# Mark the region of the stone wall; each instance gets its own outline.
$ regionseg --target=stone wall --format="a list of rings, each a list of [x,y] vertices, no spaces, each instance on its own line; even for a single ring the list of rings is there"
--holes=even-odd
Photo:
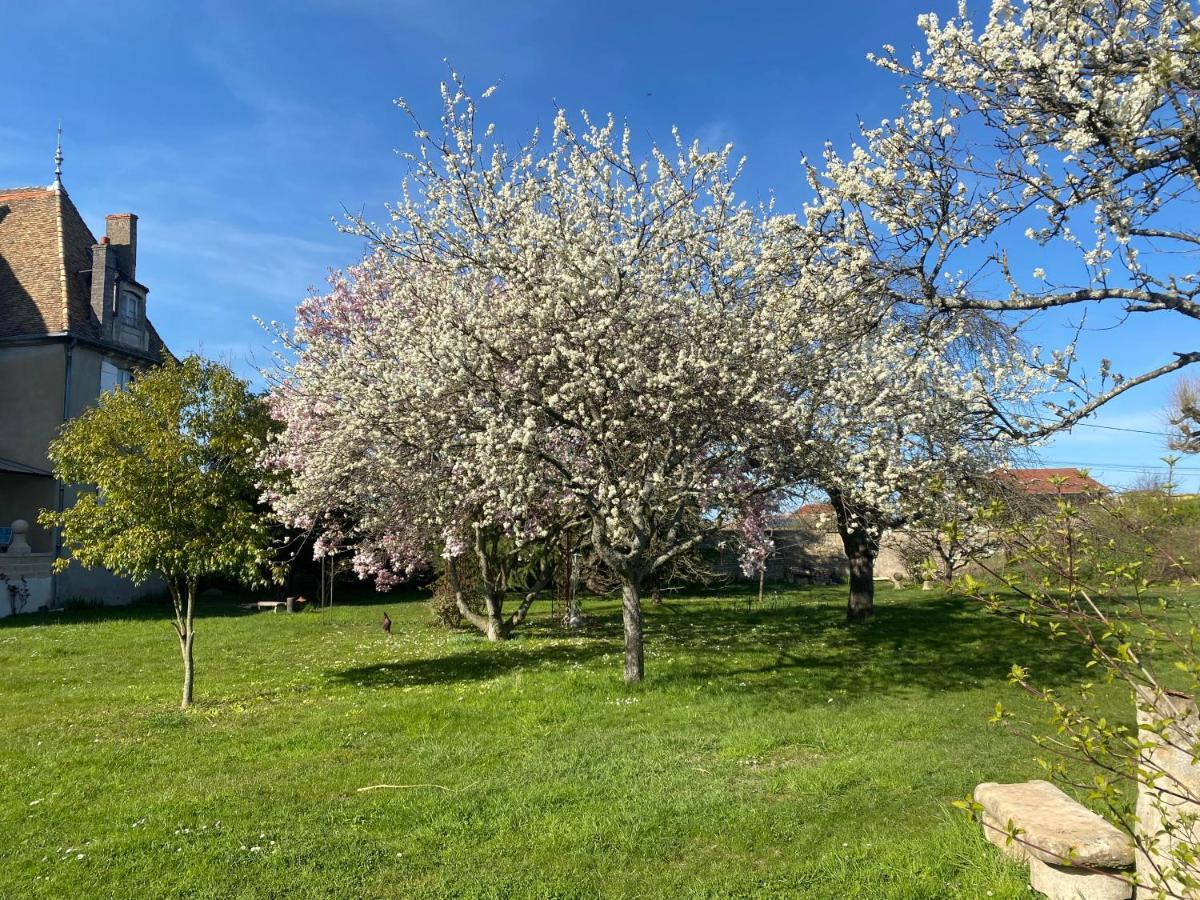
[[[766,579],[770,581],[790,581],[795,573],[805,571],[814,573],[818,582],[824,582],[826,577],[835,582],[845,581],[848,576],[848,564],[839,534],[799,524],[771,532],[776,548],[767,561]],[[890,580],[898,575],[903,579],[912,578],[903,559],[904,536],[903,532],[889,532],[883,537],[875,568],[876,580]],[[722,577],[738,580],[746,578],[741,571],[736,540],[729,538],[721,548],[716,541],[710,542],[708,553],[711,567]]]
[[[120,577],[105,569],[99,568],[87,569],[72,561],[65,570],[57,576],[59,582],[57,592],[59,605],[74,603],[101,603],[105,605],[126,605],[138,600],[167,594],[166,584],[158,576],[152,576],[139,585],[127,579]]]
[[[53,598],[53,577],[52,573],[53,553],[30,553],[21,555],[0,554],[0,594],[0,617],[11,615],[15,612],[9,587],[22,588],[29,590],[29,596],[20,611],[27,612],[50,606]]]

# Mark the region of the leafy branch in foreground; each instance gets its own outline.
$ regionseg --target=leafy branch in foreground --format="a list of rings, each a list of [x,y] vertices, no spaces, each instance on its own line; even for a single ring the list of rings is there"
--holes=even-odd
[[[1039,761],[1051,779],[1079,790],[1133,836],[1137,852],[1137,885],[1151,897],[1189,897],[1200,885],[1200,730],[1194,700],[1200,680],[1200,629],[1184,588],[1195,584],[1184,560],[1172,559],[1169,581],[1147,578],[1150,561],[1158,558],[1155,524],[1128,498],[1098,495],[1086,503],[1058,497],[1038,515],[1017,520],[994,515],[993,521],[1003,554],[974,561],[987,580],[964,575],[957,588],[1000,614],[1085,650],[1087,658],[1079,683],[1065,691],[1037,684],[1035,668],[1014,664],[1009,680],[1046,706],[1052,732],[1020,720],[1000,703],[993,718],[1023,731],[1043,753]],[[1136,717],[1113,719],[1109,713],[1114,694],[1134,700]]]

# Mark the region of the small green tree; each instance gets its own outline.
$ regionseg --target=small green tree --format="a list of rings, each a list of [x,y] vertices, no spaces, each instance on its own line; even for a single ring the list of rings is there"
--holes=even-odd
[[[189,707],[193,694],[194,614],[198,580],[209,575],[226,575],[249,586],[267,583],[271,560],[269,524],[255,506],[263,474],[256,462],[272,424],[264,403],[226,367],[191,355],[178,364],[171,361],[134,379],[128,390],[103,394],[94,408],[66,424],[48,452],[60,481],[81,486],[75,503],[60,513],[44,510],[39,519],[46,527],[58,527],[75,560],[88,567],[101,566],[140,583],[155,573],[163,579],[171,596],[184,668],[182,707]]]

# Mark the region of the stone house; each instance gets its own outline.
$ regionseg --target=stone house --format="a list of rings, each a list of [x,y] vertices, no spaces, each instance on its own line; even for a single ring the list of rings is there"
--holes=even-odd
[[[833,507],[827,502],[806,503],[789,514],[773,519],[770,532],[776,548],[766,561],[765,578],[770,581],[800,581],[804,583],[828,583],[847,579],[848,566]],[[1067,468],[999,469],[991,473],[996,489],[1002,492],[1015,504],[1031,512],[1046,508],[1059,499],[1082,504],[1108,492],[1108,488],[1077,469]],[[902,529],[885,532],[881,538],[874,569],[876,581],[904,581],[914,577],[909,560],[912,536],[929,535],[928,531]],[[710,567],[719,575],[733,579],[743,579],[736,540],[710,541],[707,546]]]
[[[142,590],[114,575],[73,565],[59,575],[50,575],[51,562],[63,553],[60,536],[37,525],[40,509],[60,509],[72,501],[72,488],[54,479],[46,449],[64,422],[86,410],[102,392],[125,385],[133,373],[158,363],[168,351],[147,316],[147,287],[137,280],[137,216],[128,213],[108,215],[104,235],[97,240],[57,177],[50,187],[0,188],[0,527],[18,522],[17,528],[0,530],[0,574],[10,585],[22,578],[30,590],[24,608],[53,607],[73,599],[103,602],[128,602]],[[9,598],[0,580],[0,616],[10,612]]]
[[[846,581],[848,574],[848,562],[837,527],[833,507],[828,503],[808,503],[788,514],[776,517],[771,521],[770,536],[776,546],[766,561],[765,580],[823,584]],[[887,532],[882,538],[875,566],[876,580],[893,580],[898,576],[903,579],[911,577],[903,556],[903,532]],[[710,566],[723,577],[743,579],[736,541],[730,540],[723,543],[710,558]]]

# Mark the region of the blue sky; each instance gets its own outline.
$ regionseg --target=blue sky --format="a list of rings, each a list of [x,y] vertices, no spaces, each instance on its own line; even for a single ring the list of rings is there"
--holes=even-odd
[[[247,375],[269,361],[268,343],[251,316],[287,321],[298,298],[362,252],[358,240],[338,234],[331,220],[348,208],[382,218],[383,204],[396,197],[403,167],[393,150],[408,145],[410,128],[391,101],[404,95],[427,119],[436,120],[438,88],[448,58],[479,90],[497,79],[502,85],[488,109],[504,134],[519,137],[552,119],[556,105],[625,117],[639,137],[664,139],[672,125],[708,144],[731,142],[750,159],[741,192],[753,200],[774,191],[782,208],[797,208],[806,195],[797,162],[804,153],[816,156],[827,138],[844,147],[855,136],[857,123],[894,115],[899,98],[895,80],[866,62],[865,54],[889,42],[904,50],[918,44],[917,13],[953,9],[945,0],[823,3],[616,2],[352,0],[254,0],[250,2],[39,2],[0,0],[0,54],[10,75],[0,85],[0,187],[50,182],[55,128],[60,117],[64,128],[64,183],[95,231],[109,212],[139,214],[139,278],[151,288],[148,310],[175,352],[195,350],[223,359]],[[1162,466],[1163,440],[1159,433],[1168,383],[1137,390],[1040,452],[1046,464],[1090,464],[1100,479],[1117,486],[1135,479],[1135,468]],[[1124,372],[1165,360],[1167,351],[1195,346],[1178,317],[1152,317],[1088,337],[1085,353],[1110,356]],[[1047,322],[1039,338],[1048,344],[1061,343],[1066,333]],[[1185,484],[1200,488],[1200,460],[1194,460]]]

